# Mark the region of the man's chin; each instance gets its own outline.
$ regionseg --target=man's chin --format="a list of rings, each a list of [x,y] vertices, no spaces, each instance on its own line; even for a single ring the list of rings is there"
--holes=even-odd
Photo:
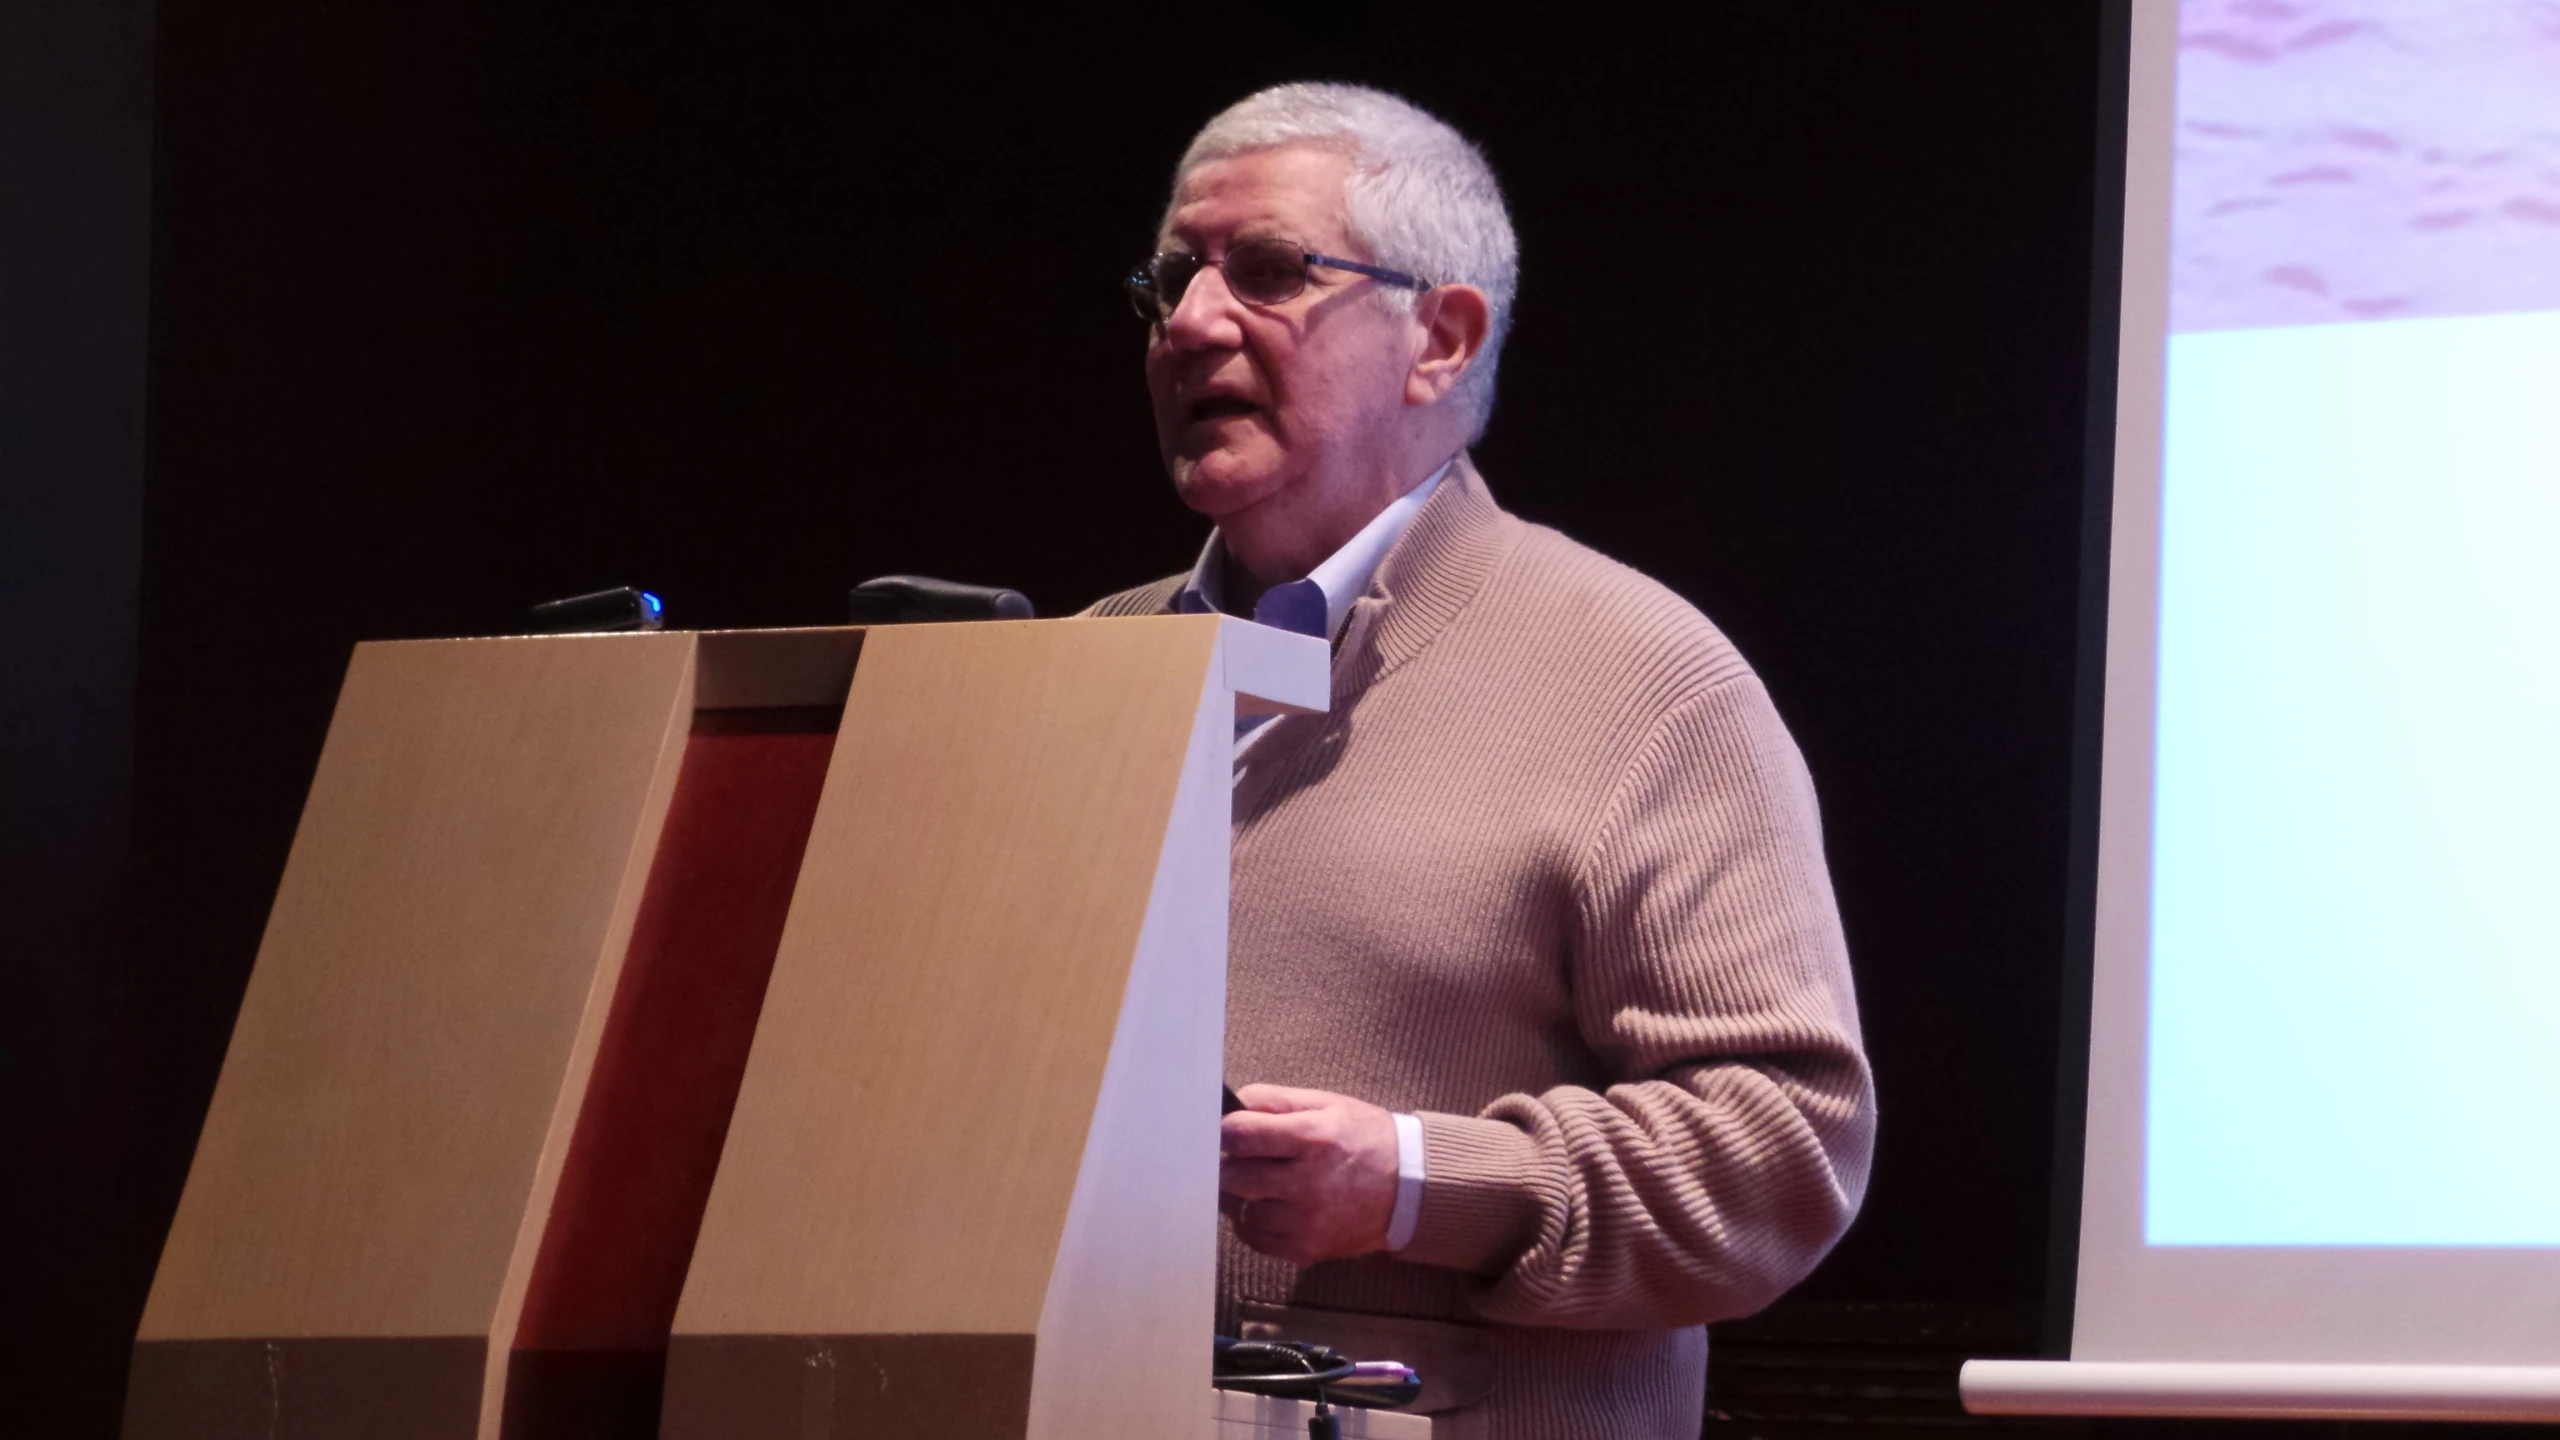
[[[1179,499],[1196,512],[1216,520],[1255,504],[1278,487],[1279,477],[1274,466],[1252,463],[1223,450],[1196,457],[1174,456],[1169,466]]]

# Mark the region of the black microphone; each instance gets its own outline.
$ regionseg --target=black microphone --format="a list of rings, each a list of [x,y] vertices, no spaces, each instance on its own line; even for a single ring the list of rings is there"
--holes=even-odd
[[[924,576],[894,575],[868,580],[850,590],[850,622],[860,625],[985,620],[1027,620],[1034,617],[1031,602],[1021,592],[1004,588],[976,586]]]
[[[545,602],[530,608],[523,633],[535,635],[612,632],[655,631],[664,625],[664,605],[656,594],[630,587],[619,588]]]

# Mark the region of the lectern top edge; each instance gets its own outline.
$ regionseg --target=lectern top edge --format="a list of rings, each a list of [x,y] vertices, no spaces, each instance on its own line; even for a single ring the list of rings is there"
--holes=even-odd
[[[357,648],[586,642],[696,646],[700,661],[694,707],[707,710],[842,704],[863,638],[873,626],[676,630],[578,635],[427,638],[365,642]],[[1220,629],[1224,687],[1236,695],[1239,715],[1320,713],[1329,707],[1330,651],[1323,641],[1228,616],[1177,615],[1113,618],[1079,616],[1045,620],[944,622],[977,626],[1131,624],[1217,625]]]

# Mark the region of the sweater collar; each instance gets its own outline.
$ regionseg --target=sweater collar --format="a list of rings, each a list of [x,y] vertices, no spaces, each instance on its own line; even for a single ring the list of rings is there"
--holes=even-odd
[[[1307,783],[1313,773],[1293,758],[1309,743],[1339,745],[1350,708],[1367,689],[1423,650],[1466,608],[1518,538],[1521,524],[1497,506],[1469,457],[1461,454],[1414,517],[1354,605],[1336,648],[1328,714],[1280,718],[1257,737],[1249,758],[1240,756],[1234,803],[1238,821],[1267,808],[1292,785]]]
[[[1336,705],[1419,653],[1470,603],[1517,537],[1518,522],[1498,506],[1469,455],[1461,454],[1383,561],[1344,629],[1335,667]]]

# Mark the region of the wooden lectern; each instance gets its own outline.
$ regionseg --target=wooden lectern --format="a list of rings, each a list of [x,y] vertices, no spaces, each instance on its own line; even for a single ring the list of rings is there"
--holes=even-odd
[[[1208,1393],[1233,715],[1325,707],[1329,656],[1320,642],[1212,616],[369,644],[356,650],[134,1349],[124,1428],[128,1440],[531,1437],[1196,1436],[1212,1433]]]

